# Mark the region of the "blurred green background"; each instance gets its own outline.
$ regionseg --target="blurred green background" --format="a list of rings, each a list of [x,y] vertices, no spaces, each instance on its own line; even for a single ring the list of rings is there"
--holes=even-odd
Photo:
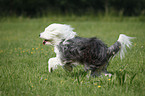
[[[136,16],[145,15],[145,0],[0,0],[0,16],[24,16],[35,17],[46,16],[54,14],[61,14],[70,15],[70,14],[82,16],[80,15],[97,15],[101,14],[105,15],[126,16]]]

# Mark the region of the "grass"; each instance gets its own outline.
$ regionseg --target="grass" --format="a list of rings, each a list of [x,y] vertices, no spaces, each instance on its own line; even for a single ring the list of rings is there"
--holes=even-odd
[[[0,87],[0,96],[61,96],[95,96],[99,95],[104,96],[141,96],[145,95],[145,69],[145,65],[144,61],[145,57],[145,22],[127,18],[123,20],[105,19],[99,20],[95,18],[90,20],[79,18],[74,19],[62,18],[64,17],[58,18],[53,17],[49,18],[36,18],[38,19],[23,18],[15,18],[1,19],[0,26]],[[48,73],[47,63],[48,59],[55,56],[54,50],[52,46],[42,46],[42,39],[39,38],[39,33],[43,31],[45,27],[54,22],[69,24],[73,27],[79,36],[86,37],[97,37],[102,40],[109,46],[115,43],[118,38],[119,34],[123,33],[129,36],[136,37],[133,41],[133,45],[130,51],[129,48],[125,58],[121,61],[119,57],[115,57],[114,59],[110,61],[110,64],[107,70],[113,74],[115,74],[111,78],[107,77],[99,78],[98,77],[94,78],[87,78],[82,66],[75,67],[72,73],[67,73],[60,67],[52,73]]]

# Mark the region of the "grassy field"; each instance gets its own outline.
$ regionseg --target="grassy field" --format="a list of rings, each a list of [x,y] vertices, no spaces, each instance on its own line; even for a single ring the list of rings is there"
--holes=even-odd
[[[67,18],[53,18],[40,18],[36,19],[22,18],[14,18],[16,19],[10,18],[1,20],[0,25],[0,96],[145,96],[145,62],[144,64],[145,56],[145,22],[132,20],[130,18],[122,20],[116,20],[112,19],[110,20],[106,20],[90,19],[92,20],[77,18],[70,20]],[[119,34],[125,34],[129,36],[136,37],[133,41],[133,45],[130,51],[129,48],[125,58],[121,61],[119,57],[115,57],[114,59],[110,61],[110,64],[107,70],[113,74],[115,74],[111,78],[107,77],[99,78],[98,77],[94,78],[87,78],[86,74],[83,70],[83,66],[79,66],[74,68],[73,72],[69,73],[66,72],[60,67],[52,73],[48,73],[48,65],[47,63],[48,59],[55,56],[54,50],[52,46],[43,46],[42,43],[43,40],[39,38],[39,33],[43,31],[45,27],[54,22],[57,23],[63,23],[68,24],[75,28],[75,32],[80,36],[85,37],[98,37],[103,41],[109,46],[115,43],[118,38]]]

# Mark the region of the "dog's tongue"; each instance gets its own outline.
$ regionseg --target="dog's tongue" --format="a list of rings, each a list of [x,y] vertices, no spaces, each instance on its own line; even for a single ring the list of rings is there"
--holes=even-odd
[[[44,40],[43,43],[43,45],[47,44],[51,45],[52,44],[48,41]]]
[[[46,42],[46,41],[44,39],[43,44],[44,46]]]

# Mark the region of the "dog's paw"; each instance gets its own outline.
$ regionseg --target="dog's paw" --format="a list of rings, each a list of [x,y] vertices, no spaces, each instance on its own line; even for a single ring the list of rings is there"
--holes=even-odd
[[[109,73],[107,73],[103,75],[111,77],[113,75]]]

